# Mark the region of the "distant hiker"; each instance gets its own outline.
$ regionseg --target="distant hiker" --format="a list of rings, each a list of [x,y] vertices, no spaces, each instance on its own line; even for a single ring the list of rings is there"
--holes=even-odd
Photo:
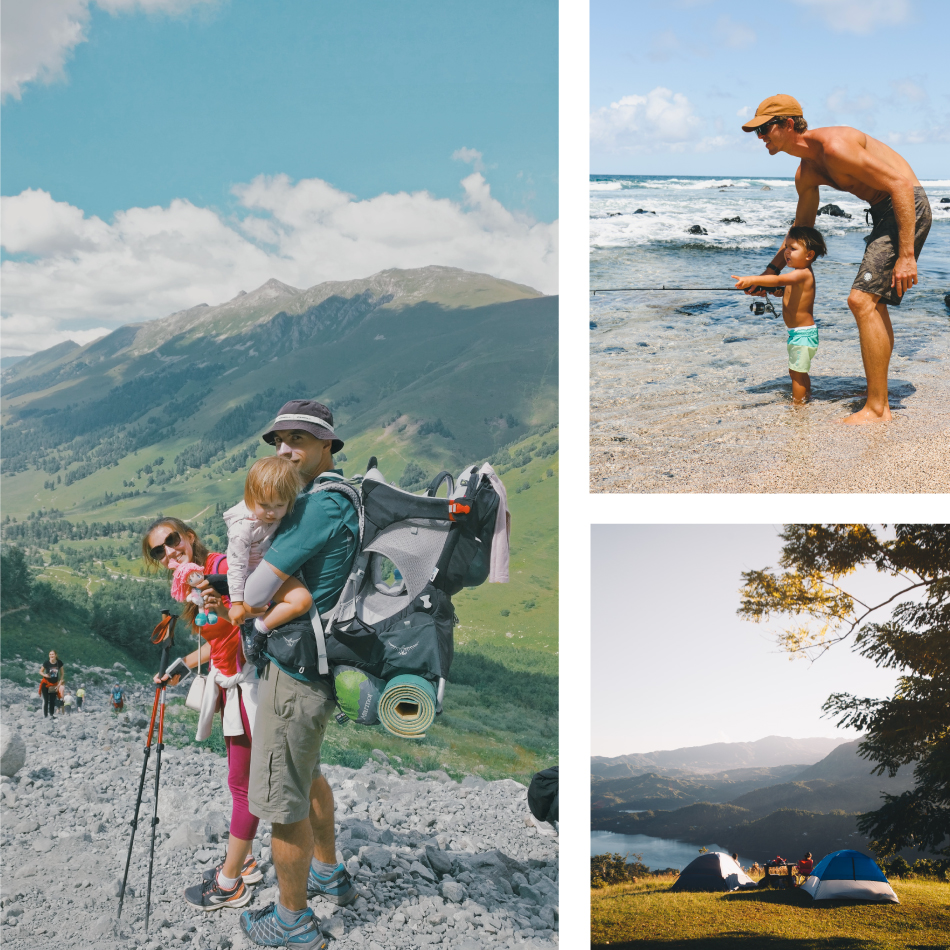
[[[269,662],[262,672],[249,795],[251,812],[272,823],[272,856],[278,879],[279,902],[241,915],[241,928],[257,945],[276,945],[292,938],[317,950],[327,945],[307,904],[308,897],[318,896],[344,906],[359,894],[343,864],[336,861],[333,792],[320,770],[321,746],[328,721],[334,709],[333,687],[327,676],[310,678],[296,669],[287,669],[266,655]],[[324,613],[337,603],[358,547],[359,523],[356,507],[337,492],[323,491],[299,496],[293,512],[284,519],[260,565],[249,578],[244,592],[245,602],[252,610],[267,605],[290,577],[301,570],[318,612]],[[277,455],[293,462],[307,490],[315,480],[342,477],[332,470],[333,455],[345,445],[335,435],[331,410],[311,400],[294,400],[284,405],[262,439],[273,446]],[[282,717],[277,710],[293,710],[291,718]],[[274,774],[283,776],[283,781],[273,781]]]
[[[111,699],[113,710],[117,712],[121,711],[124,706],[124,700],[123,691],[120,685],[117,682],[113,687],[111,693]]]
[[[71,693],[67,692],[63,699],[64,707],[64,711],[68,714],[72,713],[75,701],[75,697]]]
[[[85,698],[85,690],[84,686],[80,686],[76,691],[77,709],[82,710],[84,698]]]
[[[262,875],[249,851],[258,829],[258,820],[248,809],[248,782],[251,763],[252,733],[255,718],[257,685],[255,668],[246,662],[241,646],[240,630],[226,618],[230,600],[223,599],[203,580],[198,586],[204,598],[206,609],[213,609],[219,618],[216,623],[207,623],[199,628],[194,622],[198,612],[197,604],[188,603],[181,615],[195,634],[207,642],[182,659],[191,670],[210,658],[211,664],[204,689],[196,739],[203,740],[210,737],[216,704],[221,709],[228,764],[228,783],[232,798],[231,822],[225,859],[206,879],[185,889],[183,897],[190,905],[209,911],[225,907],[241,907],[251,900],[251,890],[247,885],[261,881]],[[162,567],[173,573],[181,565],[191,562],[201,564],[205,575],[228,572],[228,563],[225,555],[209,552],[187,523],[175,518],[163,518],[151,525],[143,538],[142,549],[147,564]]]
[[[244,500],[225,512],[223,517],[228,527],[227,574],[231,606],[228,614],[232,623],[241,624],[249,617],[244,602],[244,590],[247,578],[260,563],[283,519],[291,513],[302,485],[297,469],[289,459],[278,456],[268,456],[255,462],[247,474],[244,491]],[[256,629],[266,636],[267,631],[309,612],[312,601],[310,593],[298,579],[290,577],[276,593],[266,614],[254,621]]]
[[[65,680],[64,663],[58,659],[56,650],[49,650],[49,659],[41,664],[40,671],[42,678],[39,690],[44,702],[44,717],[53,716],[57,705],[58,693],[59,688]]]
[[[931,226],[932,216],[928,197],[908,162],[889,146],[856,129],[841,126],[809,130],[799,102],[789,95],[774,95],[760,103],[754,116],[741,127],[763,139],[770,156],[782,151],[802,159],[794,179],[799,199],[793,225],[814,227],[820,202],[819,189],[822,185],[850,193],[868,202],[873,225],[864,255],[847,302],[857,324],[868,387],[865,407],[843,420],[850,425],[891,419],[888,398],[888,367],[895,340],[887,305],[900,306],[902,295],[918,282],[917,261]],[[784,252],[787,238],[763,274],[779,275],[785,265]]]

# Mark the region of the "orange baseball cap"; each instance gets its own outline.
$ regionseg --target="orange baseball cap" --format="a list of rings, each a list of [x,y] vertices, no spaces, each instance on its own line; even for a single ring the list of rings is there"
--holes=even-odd
[[[794,98],[787,95],[779,94],[769,97],[760,103],[753,118],[741,126],[744,131],[750,132],[776,116],[804,116],[800,103]]]

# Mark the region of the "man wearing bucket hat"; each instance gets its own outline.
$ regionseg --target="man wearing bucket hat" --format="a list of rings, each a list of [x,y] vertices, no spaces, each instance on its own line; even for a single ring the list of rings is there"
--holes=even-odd
[[[261,676],[258,710],[254,727],[248,801],[251,813],[272,823],[272,855],[279,885],[279,902],[241,915],[242,928],[253,942],[267,946],[291,946],[314,950],[327,945],[306,902],[316,895],[342,905],[351,902],[358,894],[344,866],[336,861],[333,794],[320,769],[320,752],[326,726],[335,704],[330,679],[285,667],[270,658]],[[342,478],[332,470],[333,456],[344,444],[334,433],[332,411],[318,402],[303,399],[286,402],[262,439],[296,465],[305,487],[292,512],[282,522],[261,564],[246,581],[245,602],[252,607],[264,607],[287,578],[300,572],[318,611],[325,614],[338,600],[356,553],[359,528],[358,514],[352,503],[336,491],[307,492],[317,481]]]
[[[866,405],[843,421],[852,425],[891,419],[886,382],[894,337],[887,305],[900,306],[903,294],[917,283],[917,261],[931,225],[931,210],[927,195],[907,161],[887,145],[856,129],[841,126],[809,130],[799,102],[789,95],[774,95],[760,103],[753,118],[742,125],[743,131],[756,133],[772,156],[781,151],[802,159],[795,175],[798,203],[793,226],[814,226],[820,201],[819,186],[824,185],[853,194],[869,203],[874,227],[866,240],[867,248],[847,301],[858,327],[867,384]],[[784,266],[784,243],[763,273],[778,275]]]

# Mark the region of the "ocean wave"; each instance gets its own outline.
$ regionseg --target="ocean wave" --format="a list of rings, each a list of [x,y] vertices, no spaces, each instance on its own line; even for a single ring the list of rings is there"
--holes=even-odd
[[[623,187],[622,183],[618,181],[591,181],[588,188],[592,191],[608,191],[621,190]]]
[[[950,180],[946,179],[940,180],[921,180],[921,185],[926,189],[927,187],[942,188],[950,187]]]

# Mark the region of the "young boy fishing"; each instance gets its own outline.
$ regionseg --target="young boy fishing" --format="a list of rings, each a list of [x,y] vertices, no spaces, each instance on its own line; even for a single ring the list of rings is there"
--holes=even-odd
[[[819,344],[818,333],[813,314],[815,295],[815,279],[811,266],[815,259],[828,253],[821,232],[812,227],[798,226],[789,230],[784,249],[786,265],[792,271],[777,275],[760,275],[743,277],[731,276],[737,280],[735,287],[742,290],[758,287],[768,288],[783,287],[783,318],[788,330],[787,347],[794,405],[801,405],[809,400],[811,392],[809,369]]]

